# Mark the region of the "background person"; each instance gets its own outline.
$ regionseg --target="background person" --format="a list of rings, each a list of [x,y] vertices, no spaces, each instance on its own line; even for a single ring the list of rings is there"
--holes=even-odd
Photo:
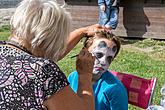
[[[19,109],[24,110],[31,109],[36,110],[40,110],[46,108],[49,110],[79,110],[77,109],[86,110],[94,110],[94,102],[91,82],[94,59],[90,53],[86,49],[82,49],[82,50],[77,58],[76,68],[79,74],[79,85],[78,92],[76,95],[70,87],[65,75],[54,61],[57,61],[66,55],[78,42],[84,35],[93,33],[90,30],[98,29],[94,26],[77,29],[69,34],[70,24],[70,15],[53,0],[23,0],[16,9],[14,14],[11,20],[11,26],[12,32],[8,42],[0,42],[0,109],[3,110]],[[65,49],[69,49],[66,52]],[[72,45],[68,45],[72,43]],[[88,66],[81,66],[86,65]]]
[[[118,19],[119,9],[120,0],[98,0],[99,12],[99,25],[104,27],[105,28],[110,30],[115,29],[116,29],[118,23]]]
[[[92,81],[93,83],[93,90],[95,98],[95,110],[128,110],[128,99],[127,92],[125,88],[121,82],[114,76],[108,71],[108,69],[111,63],[118,53],[120,49],[120,43],[119,39],[115,36],[113,34],[102,31],[101,32],[97,32],[95,36],[87,39],[84,44],[84,47],[88,48],[88,51],[93,54],[94,57],[95,55],[95,61],[93,71]],[[79,86],[78,81],[79,80],[78,77],[77,71],[74,71],[69,75],[68,80],[70,83],[71,88],[77,93],[78,87]]]

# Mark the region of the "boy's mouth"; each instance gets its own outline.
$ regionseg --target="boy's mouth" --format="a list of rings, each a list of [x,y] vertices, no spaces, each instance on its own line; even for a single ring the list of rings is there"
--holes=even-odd
[[[101,67],[94,67],[95,69],[99,71],[102,71],[105,70]]]

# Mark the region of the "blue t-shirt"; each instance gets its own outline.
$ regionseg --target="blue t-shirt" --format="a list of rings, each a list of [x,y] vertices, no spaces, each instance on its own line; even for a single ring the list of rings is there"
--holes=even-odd
[[[128,99],[127,92],[125,88],[121,82],[113,75],[108,71],[106,71],[101,77],[93,86],[93,90],[95,98],[95,110],[128,110]],[[69,75],[68,80],[70,83],[71,88],[77,93],[78,85],[78,74],[76,70]]]

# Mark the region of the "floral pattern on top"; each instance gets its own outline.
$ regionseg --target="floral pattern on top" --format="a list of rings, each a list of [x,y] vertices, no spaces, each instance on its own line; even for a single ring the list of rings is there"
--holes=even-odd
[[[0,110],[43,110],[42,105],[43,101],[53,94],[56,93],[69,84],[65,75],[60,69],[53,61],[46,59],[34,57],[34,56],[27,53],[23,51],[13,48],[10,47],[6,45],[0,45]]]

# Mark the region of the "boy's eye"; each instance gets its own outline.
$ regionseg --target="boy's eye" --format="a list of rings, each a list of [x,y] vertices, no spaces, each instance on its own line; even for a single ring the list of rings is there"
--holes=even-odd
[[[112,56],[108,56],[107,59],[108,62],[110,63],[112,61],[113,57]]]
[[[94,55],[98,58],[104,57],[103,56],[103,54],[101,53],[97,53]]]

